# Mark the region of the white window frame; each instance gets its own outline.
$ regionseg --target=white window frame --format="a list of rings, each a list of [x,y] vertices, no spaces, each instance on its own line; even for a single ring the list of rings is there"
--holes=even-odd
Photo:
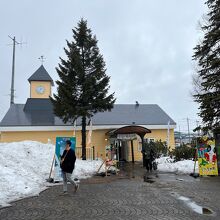
[[[156,140],[156,138],[154,138],[148,137],[150,138],[145,138],[145,141],[147,141],[147,143],[150,143],[150,141],[155,142]]]
[[[156,139],[154,138],[148,138],[149,142],[151,142],[149,141],[155,142]]]

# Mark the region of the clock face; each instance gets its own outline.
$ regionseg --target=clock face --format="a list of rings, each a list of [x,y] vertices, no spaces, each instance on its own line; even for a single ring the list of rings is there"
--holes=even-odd
[[[45,90],[46,89],[42,86],[37,86],[36,88],[36,92],[39,94],[43,94]]]

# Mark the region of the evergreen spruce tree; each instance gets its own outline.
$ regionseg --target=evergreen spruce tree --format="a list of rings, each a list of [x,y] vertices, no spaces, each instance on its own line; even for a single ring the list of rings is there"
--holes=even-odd
[[[208,0],[206,3],[208,7],[209,11],[206,20],[205,24],[201,27],[204,34],[202,41],[194,49],[194,54],[193,59],[197,61],[198,66],[197,75],[198,73],[198,78],[197,82],[200,82],[199,90],[194,96],[194,100],[199,103],[199,108],[200,110],[199,115],[203,121],[203,125],[201,128],[206,132],[220,127],[220,0]]]
[[[61,80],[56,81],[57,85],[58,85],[57,92],[51,100],[53,104],[55,114],[62,119],[64,123],[74,123],[77,118],[81,118],[82,132],[82,159],[86,161],[86,129],[87,119],[91,118],[95,113],[113,109],[112,108],[115,101],[114,93],[108,95],[109,87],[110,89],[109,83],[110,77],[106,75],[105,63],[97,45],[97,40],[90,30],[87,26],[87,20],[81,19],[76,28],[73,29],[73,41],[71,42],[67,41],[68,48],[63,48],[68,58],[64,59],[60,58],[60,63],[56,69],[56,70]]]

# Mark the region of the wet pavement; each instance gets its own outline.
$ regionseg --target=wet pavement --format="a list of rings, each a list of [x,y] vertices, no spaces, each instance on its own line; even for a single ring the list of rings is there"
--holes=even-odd
[[[176,219],[220,219],[220,177],[205,177],[196,179],[187,175],[176,175],[172,173],[161,173],[155,172],[145,175],[146,171],[140,164],[133,165],[129,164],[122,168],[118,176],[113,175],[106,177],[94,177],[81,182],[79,191],[75,194],[73,188],[69,187],[69,194],[64,196],[60,196],[62,189],[61,185],[51,187],[42,193],[37,197],[28,198],[12,203],[12,207],[0,209],[0,220],[11,220],[47,220],[59,220],[80,219],[84,220],[91,219],[97,220],[102,219],[136,219],[140,220],[145,219],[152,220],[150,219],[166,220]]]

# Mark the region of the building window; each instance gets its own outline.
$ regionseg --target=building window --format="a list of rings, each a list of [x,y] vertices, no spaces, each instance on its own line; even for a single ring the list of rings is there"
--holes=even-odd
[[[148,142],[155,142],[155,138],[148,138]]]
[[[146,137],[145,142],[150,143],[151,142],[155,142],[156,139],[154,138],[147,138]]]
[[[146,138],[145,137],[144,142],[148,143],[157,141],[156,140],[156,138]],[[138,141],[138,151],[141,152],[142,150],[142,143],[141,139],[139,140]]]

